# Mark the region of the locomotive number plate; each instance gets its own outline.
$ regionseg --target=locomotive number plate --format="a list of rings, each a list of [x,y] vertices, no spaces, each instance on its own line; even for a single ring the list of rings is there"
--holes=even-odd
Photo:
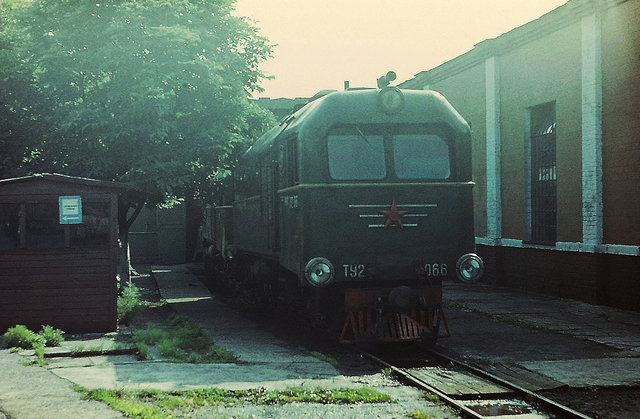
[[[344,276],[347,278],[363,278],[365,275],[365,265],[361,264],[345,264],[343,265],[344,271]]]
[[[427,263],[424,267],[426,276],[430,277],[447,276],[448,270],[447,264],[443,263]]]

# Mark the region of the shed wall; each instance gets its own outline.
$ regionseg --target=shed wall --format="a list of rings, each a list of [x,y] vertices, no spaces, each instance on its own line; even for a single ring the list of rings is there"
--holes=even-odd
[[[102,250],[65,250],[45,251],[24,250],[17,252],[0,252],[0,330],[4,330],[17,324],[23,324],[34,330],[39,330],[41,326],[47,324],[68,332],[110,331],[116,329],[116,282],[108,249]]]
[[[49,325],[67,332],[100,332],[117,330],[117,200],[116,187],[80,179],[64,177],[57,175],[0,182],[0,204],[17,204],[25,208],[29,205],[46,204],[47,211],[56,211],[46,220],[57,219],[58,196],[80,196],[83,204],[83,219],[92,215],[85,212],[94,204],[101,205],[100,220],[108,219],[108,226],[102,223],[101,238],[87,246],[81,236],[65,240],[65,247],[53,248],[41,248],[17,247],[0,250],[0,332],[19,323],[38,331],[42,325]],[[46,247],[35,237],[33,242],[38,247]],[[18,235],[28,233],[28,229]],[[29,242],[22,240],[22,244]]]

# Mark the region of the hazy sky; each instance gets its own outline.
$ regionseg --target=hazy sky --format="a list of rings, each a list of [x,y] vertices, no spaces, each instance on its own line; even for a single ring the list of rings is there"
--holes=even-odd
[[[283,97],[308,97],[323,89],[342,89],[345,80],[349,80],[351,87],[375,87],[376,78],[392,69],[398,76],[394,84],[407,80],[417,73],[434,67],[471,49],[473,45],[485,39],[495,37],[534,19],[563,4],[565,0],[297,0],[237,0],[236,14],[251,17],[265,36],[276,46],[273,57],[262,67],[265,73],[274,76],[273,80],[262,82],[265,92],[256,96]]]

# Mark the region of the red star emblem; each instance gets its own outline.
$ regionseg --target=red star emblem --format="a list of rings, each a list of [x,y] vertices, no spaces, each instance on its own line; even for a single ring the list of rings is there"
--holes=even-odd
[[[393,200],[390,210],[379,210],[378,212],[384,215],[387,219],[385,223],[384,228],[388,228],[391,224],[395,224],[401,228],[403,228],[403,225],[401,219],[404,215],[408,213],[408,211],[398,211],[395,200]]]

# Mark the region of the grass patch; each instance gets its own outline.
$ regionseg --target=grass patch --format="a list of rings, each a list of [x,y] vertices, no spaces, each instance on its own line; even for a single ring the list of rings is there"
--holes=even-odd
[[[240,361],[237,357],[216,344],[209,335],[200,325],[185,317],[173,314],[169,317],[166,331],[150,324],[146,329],[132,331],[134,344],[138,350],[141,359],[151,359],[150,345],[157,348],[160,353],[170,361],[182,363],[228,363]]]
[[[77,357],[81,356],[85,353],[101,353],[104,351],[104,347],[102,344],[98,345],[86,346],[81,344],[73,347],[70,350],[70,352],[73,357]]]
[[[440,402],[440,399],[438,395],[431,393],[426,393],[424,397],[425,399],[430,401],[433,402]]]
[[[267,391],[263,388],[239,391],[214,388],[167,392],[154,390],[129,391],[123,390],[87,390],[77,386],[73,388],[83,393],[83,400],[96,400],[106,404],[130,417],[137,418],[161,418],[170,417],[176,413],[185,413],[204,406],[218,406],[229,407],[249,404],[254,405],[279,405],[296,402],[327,404],[383,403],[394,401],[390,396],[367,388],[357,388],[353,389],[343,388],[330,390],[319,388],[314,390],[295,387],[280,391]]]
[[[315,358],[328,363],[334,367],[334,368],[338,369],[340,366],[339,362],[334,358],[321,353],[316,351],[313,351],[309,354]]]
[[[407,415],[408,418],[413,419],[429,419],[435,417],[426,413],[417,411],[418,412],[414,412]]]

